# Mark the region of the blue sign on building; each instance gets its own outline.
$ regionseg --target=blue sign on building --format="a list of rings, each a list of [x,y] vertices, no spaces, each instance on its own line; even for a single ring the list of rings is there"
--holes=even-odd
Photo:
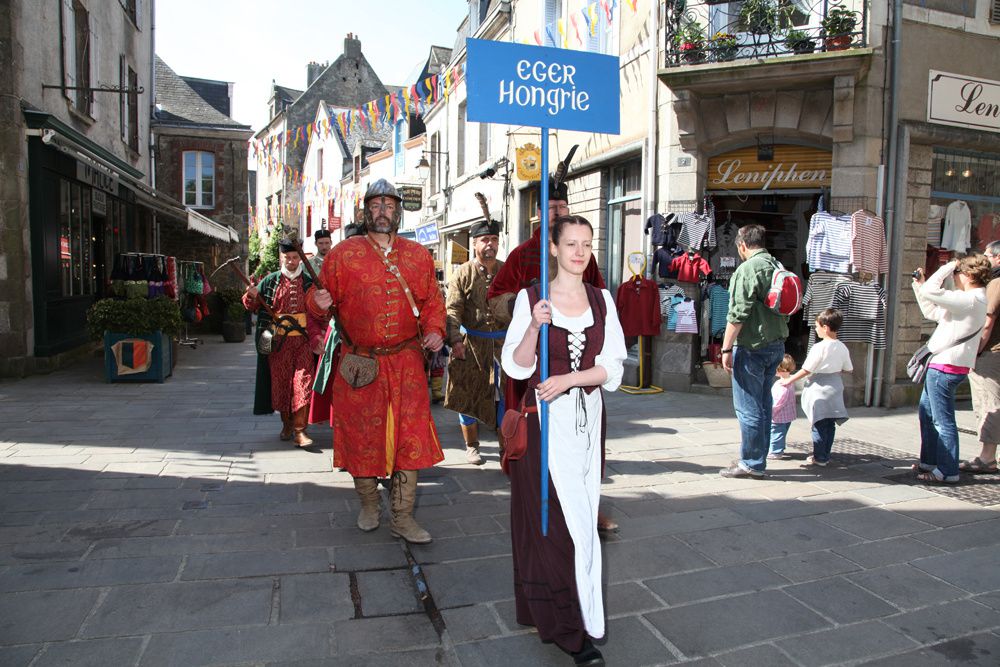
[[[620,132],[619,89],[619,57],[572,50],[468,38],[467,43],[467,118],[471,121],[615,134]]]
[[[439,235],[436,221],[420,226],[415,229],[416,235],[416,241],[421,244],[425,245],[439,242]]]

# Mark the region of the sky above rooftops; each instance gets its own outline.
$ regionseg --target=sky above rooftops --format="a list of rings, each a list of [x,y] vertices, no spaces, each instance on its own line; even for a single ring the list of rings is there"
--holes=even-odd
[[[427,57],[431,45],[453,46],[457,27],[469,9],[466,0],[441,0],[362,2],[355,0],[159,0],[156,4],[156,53],[179,75],[234,82],[233,118],[258,130],[268,122],[268,102],[272,82],[302,91],[306,86],[306,65],[311,61],[332,62],[341,55],[346,34],[353,33],[361,40],[362,50],[384,84],[402,86]]]

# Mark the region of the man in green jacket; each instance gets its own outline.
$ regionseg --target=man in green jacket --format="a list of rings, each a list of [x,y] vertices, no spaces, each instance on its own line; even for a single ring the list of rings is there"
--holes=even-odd
[[[765,231],[761,225],[752,224],[741,227],[736,236],[737,251],[744,262],[737,267],[730,284],[730,301],[722,349],[722,362],[725,369],[733,374],[732,390],[734,407],[741,430],[741,456],[727,468],[720,470],[720,475],[733,478],[764,478],[772,415],[772,400],[771,387],[777,367],[785,353],[784,342],[788,335],[787,316],[775,313],[765,303],[777,263],[764,247]]]

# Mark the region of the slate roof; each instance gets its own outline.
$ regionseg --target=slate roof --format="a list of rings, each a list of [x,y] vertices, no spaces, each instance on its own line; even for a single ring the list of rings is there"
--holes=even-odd
[[[157,109],[154,120],[154,124],[240,129],[250,129],[250,126],[241,124],[219,110],[211,103],[200,95],[181,77],[177,74],[157,55],[155,61],[155,81]]]
[[[302,95],[303,91],[298,90],[276,84],[272,84],[273,89],[273,93],[278,95],[287,101],[292,102]]]
[[[227,116],[231,115],[232,111],[230,107],[229,88],[229,82],[204,79],[200,78],[181,76],[181,79],[189,85],[193,90],[213,107],[221,113]]]

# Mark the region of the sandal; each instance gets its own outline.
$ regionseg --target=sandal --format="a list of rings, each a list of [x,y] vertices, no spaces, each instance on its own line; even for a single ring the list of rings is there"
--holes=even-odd
[[[925,483],[932,484],[955,485],[959,483],[959,479],[957,477],[953,479],[945,478],[940,478],[932,472],[920,472],[916,477],[918,481]]]
[[[971,459],[973,460],[960,462],[959,467],[959,471],[975,474],[998,474],[997,460],[989,463],[983,461],[978,457]]]
[[[914,473],[918,475],[922,473],[934,471],[935,467],[936,466],[917,462],[911,465],[911,469]]]

